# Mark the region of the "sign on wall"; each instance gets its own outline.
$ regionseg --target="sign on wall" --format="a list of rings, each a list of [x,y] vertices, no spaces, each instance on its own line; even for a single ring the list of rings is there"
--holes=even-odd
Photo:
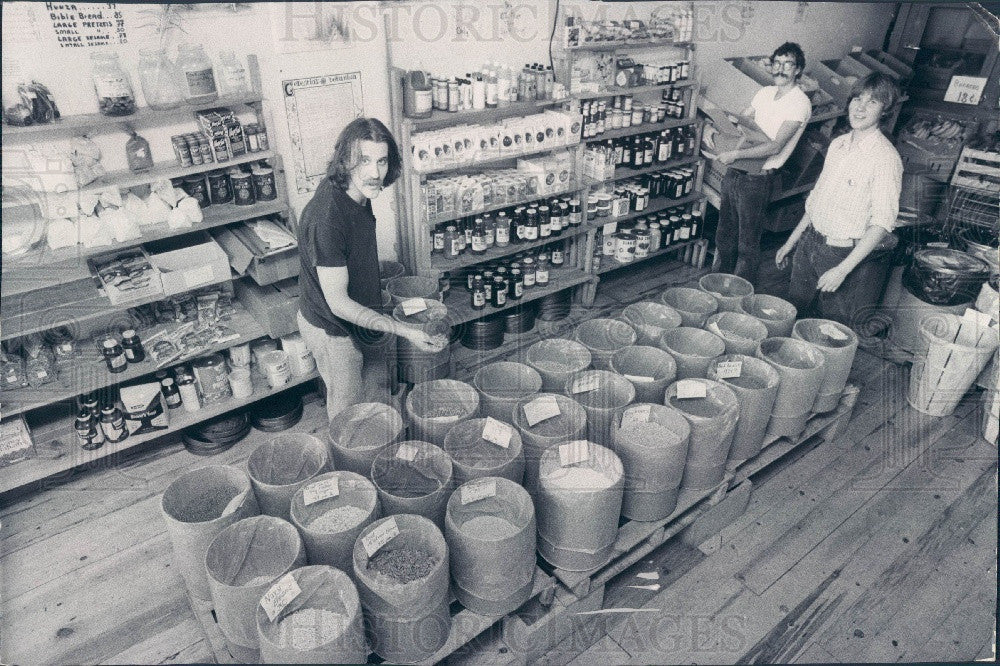
[[[958,103],[973,105],[978,105],[980,101],[987,79],[984,77],[960,76],[953,76],[944,97],[944,101]]]
[[[48,22],[51,26],[57,42],[61,48],[106,47],[127,44],[128,39],[124,15],[116,3],[45,3],[44,8]]]
[[[290,140],[292,144],[296,186],[299,194],[314,191],[325,174],[339,134],[350,121],[362,115],[364,110],[360,71],[342,74],[318,76],[286,80],[282,81]]]

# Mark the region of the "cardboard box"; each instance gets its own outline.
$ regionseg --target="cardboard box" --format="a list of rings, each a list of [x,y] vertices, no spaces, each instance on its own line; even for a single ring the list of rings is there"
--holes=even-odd
[[[297,244],[276,250],[270,250],[263,246],[252,230],[242,224],[231,227],[213,230],[212,235],[228,257],[229,264],[239,275],[250,275],[258,285],[266,285],[299,275],[300,263]]]
[[[237,298],[265,329],[269,336],[276,339],[294,332],[298,331],[297,315],[299,308],[299,298],[300,292],[297,279],[292,278],[265,286],[260,286],[248,281],[242,280],[235,283]]]
[[[232,278],[227,254],[211,237],[207,232],[194,234],[148,243],[144,247],[148,254],[150,262],[159,270],[163,294],[168,296],[189,291],[202,286],[223,282]]]
[[[129,386],[120,387],[120,397],[124,408],[125,422],[130,435],[136,435],[165,430],[169,427],[169,417],[168,412],[165,408],[159,384],[155,382]]]
[[[0,423],[0,467],[9,464],[31,457],[33,450],[33,442],[26,423],[22,415],[18,415]]]

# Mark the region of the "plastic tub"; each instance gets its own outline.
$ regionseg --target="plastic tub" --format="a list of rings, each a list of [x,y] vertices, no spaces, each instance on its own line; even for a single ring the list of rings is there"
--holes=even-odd
[[[816,347],[801,340],[782,337],[763,340],[758,349],[757,356],[772,365],[778,372],[781,378],[777,395],[768,428],[768,435],[797,438],[804,429],[822,384],[825,372],[825,356]]]
[[[483,415],[505,422],[510,422],[512,411],[519,401],[540,392],[543,386],[543,380],[539,372],[527,365],[521,363],[504,361],[485,365],[476,372],[473,381],[473,385],[480,395]]]
[[[414,514],[422,516],[434,522],[439,528],[443,528],[446,503],[453,488],[453,463],[447,453],[435,445],[423,441],[409,440],[383,448],[376,457],[372,465],[371,478],[377,488],[384,515],[405,514]]]
[[[411,430],[412,437],[443,447],[446,434],[456,422],[477,417],[479,410],[479,394],[471,385],[459,381],[448,379],[441,379],[415,385],[406,398],[405,407]]]
[[[702,383],[705,387],[706,396],[702,398],[679,398],[677,394],[679,381],[672,384],[666,391],[664,403],[680,411],[688,421],[691,428],[691,436],[681,484],[681,488],[702,490],[714,488],[722,481],[739,414],[739,403],[733,391],[728,387],[716,381],[705,379],[688,379],[682,381]]]
[[[720,337],[706,330],[684,326],[664,333],[661,339],[661,346],[674,357],[677,365],[677,378],[681,379],[706,376],[709,364],[711,360],[725,353],[725,343]]]
[[[751,356],[755,354],[759,342],[768,337],[768,330],[762,321],[751,315],[738,312],[720,312],[709,317],[706,323],[705,329],[719,336],[725,342],[725,350],[727,354],[742,354]]]
[[[595,369],[602,370],[610,370],[610,359],[613,353],[624,347],[636,344],[637,335],[634,329],[627,323],[615,319],[597,318],[585,321],[577,326],[574,335],[575,339],[586,347],[592,356],[592,364]]]
[[[455,485],[460,485],[477,478],[486,477],[502,477],[519,484],[523,481],[525,463],[522,440],[516,428],[509,424],[513,411],[512,407],[505,421],[500,422],[509,429],[509,440],[506,447],[483,438],[483,433],[488,419],[472,419],[455,424],[446,436],[444,450],[452,458],[454,481]]]
[[[588,370],[580,373],[566,382],[565,393],[582,405],[587,412],[587,431],[589,440],[602,446],[611,447],[611,427],[616,410],[633,402],[636,394],[635,389],[631,382],[623,377],[610,371],[596,370]]]
[[[414,298],[437,300],[438,290],[438,282],[435,278],[416,276],[400,276],[388,280],[385,288],[391,297],[393,307],[405,301]]]
[[[439,377],[441,367],[450,369],[451,355],[450,344],[437,352],[426,352],[419,349],[404,336],[396,336],[397,363],[400,379],[405,382],[416,383],[429,380],[429,375],[433,373],[435,378],[447,378],[447,373]],[[396,305],[392,312],[393,320],[417,328],[432,336],[450,337],[451,327],[447,306],[435,300],[422,298],[413,300],[421,301],[425,309],[410,315],[406,314],[401,303]]]
[[[527,350],[526,359],[527,364],[539,373],[542,379],[542,391],[549,392],[561,392],[568,378],[574,374],[590,367],[592,362],[592,356],[589,350],[583,345],[576,341],[562,338],[552,338],[532,344]]]
[[[331,420],[329,428],[329,440],[334,469],[347,470],[366,477],[370,475],[372,461],[379,450],[383,447],[401,439],[405,431],[405,426],[402,418],[396,409],[383,403],[373,402],[353,405],[342,411]]]
[[[754,294],[753,285],[748,281],[735,275],[724,273],[711,273],[701,277],[698,283],[700,289],[714,296],[718,302],[720,311],[743,312],[742,302],[745,297]]]
[[[797,315],[797,311],[794,305],[783,299],[771,295],[755,294],[745,298],[743,302],[743,309],[749,314],[760,320],[768,330],[768,337],[786,337],[791,334],[793,325]]]
[[[621,375],[631,382],[635,390],[635,401],[660,403],[666,387],[676,379],[677,365],[672,355],[660,348],[649,346],[632,346],[621,349],[611,357],[611,371]]]
[[[770,364],[758,358],[739,354],[727,354],[713,360],[708,371],[708,378],[723,383],[733,391],[739,403],[739,417],[727,461],[738,463],[756,456],[761,450],[779,387],[780,375]],[[719,376],[730,375],[732,366],[724,366],[727,371],[720,373],[718,364],[739,362],[739,376]]]
[[[379,262],[380,268],[380,282],[382,290],[386,290],[388,286],[389,281],[395,278],[401,277],[405,275],[405,269],[404,265],[395,261],[383,260]]]
[[[631,325],[637,334],[637,345],[656,345],[662,332],[678,327],[682,324],[681,315],[671,307],[664,304],[650,301],[641,301],[626,306],[622,312],[622,320]]]
[[[842,324],[830,320],[816,319],[804,319],[796,322],[793,327],[792,337],[806,341],[816,346],[825,355],[825,371],[823,383],[812,409],[815,413],[824,413],[834,410],[838,405],[848,379],[853,363],[858,345],[858,338],[852,329]]]
[[[579,402],[564,395],[552,393],[543,393],[529,399],[521,400],[513,411],[513,422],[521,436],[525,461],[525,487],[532,493],[537,489],[539,461],[545,450],[557,443],[585,438],[587,430],[587,411]],[[539,399],[555,401],[559,414],[530,425],[524,408]]]
[[[719,304],[716,298],[705,291],[688,287],[673,287],[665,290],[660,297],[661,302],[673,308],[680,314],[683,326],[699,328],[703,326],[708,317],[718,311]]]
[[[289,432],[278,435],[256,448],[250,455],[247,462],[248,472],[262,513],[289,520],[289,507],[292,497],[301,486],[328,468],[328,449],[318,438],[306,433]]]

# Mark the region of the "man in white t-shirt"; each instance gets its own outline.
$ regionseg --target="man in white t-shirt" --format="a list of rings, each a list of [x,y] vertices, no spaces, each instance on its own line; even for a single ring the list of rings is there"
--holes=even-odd
[[[762,88],[754,97],[750,105],[744,112],[740,122],[763,132],[771,141],[719,153],[718,161],[730,166],[723,180],[716,242],[719,254],[720,270],[755,282],[759,266],[760,242],[766,207],[769,202],[776,172],[785,162],[795,147],[804,130],[812,112],[810,100],[797,84],[805,65],[805,57],[799,45],[787,41],[775,50],[771,58],[771,70],[775,85]],[[760,174],[753,174],[738,168],[733,162],[744,159],[765,159]]]

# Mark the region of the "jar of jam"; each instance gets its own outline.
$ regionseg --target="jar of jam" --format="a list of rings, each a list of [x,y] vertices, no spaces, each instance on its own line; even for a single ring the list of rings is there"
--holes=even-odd
[[[558,268],[563,266],[565,260],[564,249],[564,243],[558,243],[552,246],[551,257],[551,264],[553,268]]]
[[[457,259],[461,253],[461,249],[457,231],[455,225],[448,225],[444,234],[443,240],[445,257],[448,259]]]
[[[118,341],[113,338],[108,338],[103,341],[102,346],[102,354],[105,360],[109,372],[114,373],[119,373],[123,372],[127,369],[128,363],[124,348]]]
[[[500,211],[497,215],[496,221],[495,240],[497,246],[502,247],[507,247],[510,243],[510,220],[505,211]]]
[[[508,300],[520,300],[523,295],[524,287],[523,274],[520,268],[512,268],[509,272],[510,277],[508,281]]]
[[[500,308],[505,306],[507,301],[507,285],[503,277],[499,275],[494,275],[491,296],[491,303],[494,308]]]
[[[522,276],[524,287],[526,290],[534,287],[536,283],[535,261],[530,257],[526,257],[523,261]]]
[[[129,363],[139,363],[145,360],[146,355],[141,341],[137,333],[134,329],[126,329],[123,333],[123,340],[122,344],[126,358]]]
[[[546,238],[550,237],[552,233],[550,211],[550,207],[546,205],[538,206],[537,212],[538,214],[538,238]]]
[[[477,275],[474,279],[471,297],[471,307],[475,310],[482,310],[485,306],[485,290],[482,276]]]
[[[537,264],[535,270],[535,282],[537,286],[542,287],[547,286],[549,282],[549,269],[550,263],[548,254],[543,252],[539,254]]]
[[[582,223],[582,218],[581,203],[579,199],[571,199],[569,203],[569,227],[579,227]],[[595,201],[595,207],[596,205],[596,199]]]
[[[654,252],[660,249],[662,240],[661,235],[661,227],[660,223],[654,221],[649,224],[650,242],[650,251]]]
[[[538,209],[534,208],[528,208],[525,213],[526,223],[525,221],[523,240],[528,242],[533,241],[538,239],[540,230],[538,213]]]
[[[651,235],[649,229],[637,229],[635,233],[636,240],[635,251],[635,258],[638,259],[648,257],[650,253],[651,241]]]

